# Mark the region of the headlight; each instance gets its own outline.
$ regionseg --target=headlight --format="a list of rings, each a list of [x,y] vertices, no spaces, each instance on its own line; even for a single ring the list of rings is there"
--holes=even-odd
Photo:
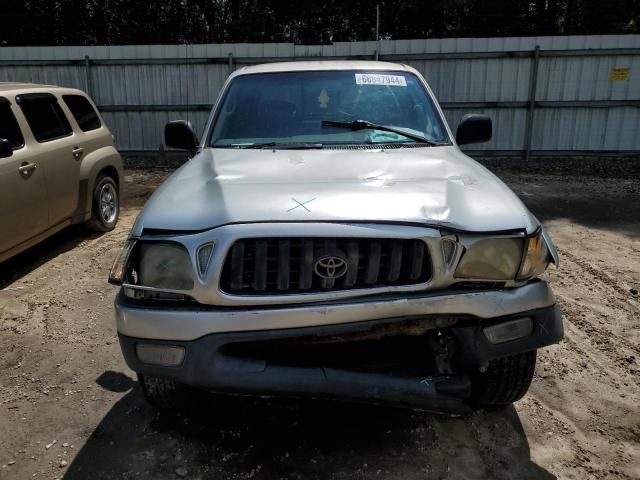
[[[521,267],[517,277],[518,280],[524,280],[542,274],[549,264],[549,252],[542,234],[536,236],[528,239],[525,253]]]
[[[139,285],[161,289],[180,290],[188,290],[192,289],[194,284],[193,275],[193,270],[189,255],[186,249],[180,245],[172,243],[160,243],[146,242],[141,244],[140,248],[139,271]]]
[[[455,278],[462,278],[482,280],[513,280],[516,276],[521,263],[524,244],[524,239],[512,238],[491,238],[478,241],[471,245],[463,255],[455,273]]]

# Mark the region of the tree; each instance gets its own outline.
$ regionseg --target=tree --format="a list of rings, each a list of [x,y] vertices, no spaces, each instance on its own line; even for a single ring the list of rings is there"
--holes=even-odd
[[[86,0],[4,0],[1,14],[0,45],[67,45],[235,42],[293,42],[299,44],[326,44],[337,41],[371,40],[375,38],[375,2],[362,0],[323,0],[319,1],[261,0]],[[381,0],[381,37],[389,39],[544,35],[640,33],[640,0],[634,0],[548,0],[387,0]]]

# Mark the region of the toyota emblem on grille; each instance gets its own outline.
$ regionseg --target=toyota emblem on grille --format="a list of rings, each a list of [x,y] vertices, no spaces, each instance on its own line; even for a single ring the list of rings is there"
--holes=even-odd
[[[336,254],[326,254],[321,256],[315,261],[314,272],[320,277],[327,280],[341,278],[347,271],[347,261],[342,255]]]

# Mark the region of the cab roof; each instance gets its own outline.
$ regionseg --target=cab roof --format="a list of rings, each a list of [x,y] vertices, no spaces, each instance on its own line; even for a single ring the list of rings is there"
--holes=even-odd
[[[21,82],[0,82],[0,95],[4,100],[4,97],[11,97],[31,93],[48,93],[60,95],[70,94],[87,96],[86,93],[81,90],[74,88],[61,87],[56,85],[40,84]]]
[[[355,70],[366,70],[370,71],[374,70],[389,71],[405,71],[415,73],[414,69],[406,65],[395,63],[376,61],[342,60],[319,60],[317,61],[304,61],[282,62],[270,63],[244,67],[235,71],[231,76],[233,77],[241,75],[264,73],[304,71]]]
[[[61,88],[54,85],[38,84],[32,83],[10,82],[0,82],[0,92],[5,92],[17,90],[25,90],[49,88]]]

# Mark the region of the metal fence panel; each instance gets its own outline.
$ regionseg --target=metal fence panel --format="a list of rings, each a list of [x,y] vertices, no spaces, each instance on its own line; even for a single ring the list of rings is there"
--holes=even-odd
[[[177,109],[157,112],[102,112],[103,118],[113,133],[116,139],[116,143],[122,151],[158,151],[162,143],[164,127],[168,121],[179,119],[188,119],[192,124],[196,133],[201,136],[208,116],[208,112],[191,112]],[[124,148],[120,146],[125,145],[129,148]]]
[[[486,102],[509,101],[527,101],[530,66],[531,61],[527,58],[508,58],[504,59],[466,59],[444,60],[417,60],[404,62],[418,70],[424,75],[440,102],[467,102],[471,101]]]
[[[36,65],[3,67],[0,63],[0,82],[23,82],[45,84],[51,84],[76,88],[85,89],[86,85],[84,68],[77,66],[48,66]]]
[[[455,128],[460,122],[463,116],[468,113],[478,113],[487,115],[492,119],[493,125],[493,137],[489,142],[475,145],[466,145],[464,150],[503,151],[524,150],[524,127],[526,120],[526,110],[520,109],[444,109],[445,115],[455,135]]]
[[[230,72],[246,64],[268,61],[341,58],[373,59],[378,47],[381,60],[396,61],[413,66],[427,78],[454,130],[465,113],[486,113],[494,121],[494,138],[487,144],[469,146],[469,150],[496,151],[615,151],[640,152],[640,49],[640,35],[601,35],[595,36],[430,39],[356,42],[337,42],[331,45],[254,44],[159,45],[67,47],[0,47],[0,81],[23,81],[81,88],[91,93],[116,137],[118,146],[122,151],[157,150],[162,142],[163,125],[170,119],[188,118],[201,133],[212,105]],[[540,48],[534,80],[536,46]]]

